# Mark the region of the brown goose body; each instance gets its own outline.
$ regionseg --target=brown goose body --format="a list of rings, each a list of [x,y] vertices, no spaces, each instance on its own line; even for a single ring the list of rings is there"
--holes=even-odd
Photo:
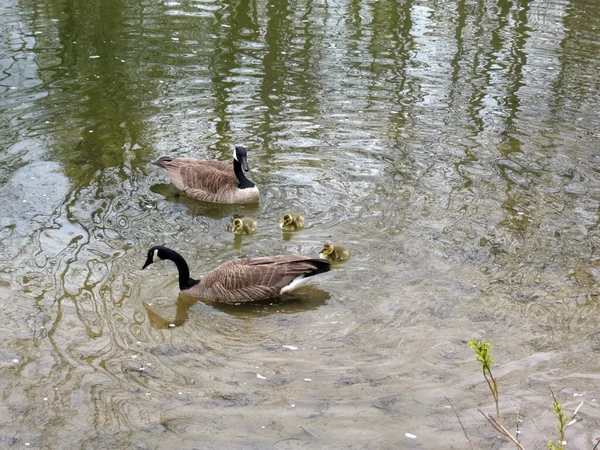
[[[149,250],[145,267],[154,262],[164,259],[170,259],[177,265],[179,272],[179,282],[181,291],[190,296],[203,298],[224,303],[239,303],[257,301],[277,297],[296,288],[310,277],[330,270],[330,262],[322,259],[301,256],[285,255],[265,257],[248,258],[230,261],[223,264],[207,274],[200,280],[194,280],[189,277],[189,269],[183,257],[173,250],[157,245]]]
[[[233,164],[229,164],[219,161],[188,158],[180,158],[162,157],[157,160],[153,164],[165,169],[169,177],[175,186],[189,197],[208,202],[230,204],[242,204],[255,203],[259,201],[259,189],[242,172],[249,170],[246,161],[246,149],[242,147],[235,147]]]

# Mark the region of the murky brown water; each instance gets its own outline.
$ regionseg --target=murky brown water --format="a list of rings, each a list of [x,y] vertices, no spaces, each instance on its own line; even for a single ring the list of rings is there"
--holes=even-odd
[[[0,7],[0,408],[0,448],[44,448],[467,448],[468,444],[444,397],[451,398],[477,448],[514,448],[497,436],[476,410],[493,408],[467,338],[485,338],[493,342],[507,425],[517,423],[510,400],[519,409],[523,441],[528,448],[542,448],[556,433],[548,387],[554,388],[570,413],[582,400],[581,421],[567,429],[568,449],[592,449],[600,428],[600,246],[600,113],[600,4],[591,0],[517,1],[352,0],[336,2],[243,1],[6,1]],[[224,307],[178,297],[175,267],[166,262],[141,272],[147,249],[158,242],[182,251],[197,276],[232,258],[285,253],[316,255],[327,240],[343,242],[353,250],[352,259],[300,290],[286,303]],[[211,206],[177,196],[164,173],[148,163],[163,154],[228,160],[234,142],[249,147],[250,178],[261,187],[262,200],[257,207]],[[241,213],[256,217],[259,233],[239,241],[228,231],[232,216]],[[289,239],[276,227],[280,216],[291,209],[306,215],[307,227]]]

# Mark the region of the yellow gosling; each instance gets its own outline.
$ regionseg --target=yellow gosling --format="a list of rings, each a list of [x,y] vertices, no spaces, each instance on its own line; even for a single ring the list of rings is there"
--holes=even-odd
[[[346,261],[350,256],[350,252],[348,248],[344,246],[339,244],[325,243],[322,248],[322,252],[319,256],[323,259],[326,259],[333,262],[339,262]]]
[[[304,226],[304,218],[299,214],[293,213],[289,213],[284,215],[280,221],[280,228],[285,231],[296,231],[302,229]]]
[[[238,234],[245,235],[254,234],[257,230],[257,222],[253,218],[247,217],[241,218],[235,218],[232,222],[232,227],[233,233]]]

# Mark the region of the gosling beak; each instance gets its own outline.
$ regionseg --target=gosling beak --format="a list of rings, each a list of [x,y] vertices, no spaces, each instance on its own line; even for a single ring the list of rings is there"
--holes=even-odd
[[[244,156],[240,158],[240,162],[244,171],[247,172],[249,171],[249,168],[247,162],[247,158]]]
[[[153,263],[152,258],[148,257],[145,263],[142,268],[142,270],[145,269],[145,268]]]

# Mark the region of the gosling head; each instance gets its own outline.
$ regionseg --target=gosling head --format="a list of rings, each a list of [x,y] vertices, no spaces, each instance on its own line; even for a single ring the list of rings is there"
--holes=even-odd
[[[333,244],[329,243],[324,243],[326,244],[323,244],[321,252],[325,255],[330,255],[334,252],[335,248]]]
[[[142,268],[143,269],[152,264],[160,261],[167,258],[169,249],[163,246],[157,245],[148,250],[147,258],[145,263]]]
[[[243,223],[241,219],[237,218],[232,221],[232,228],[234,233],[238,233],[242,231],[243,225]]]
[[[240,146],[236,146],[234,149],[233,156],[234,160],[240,163],[244,171],[248,173],[249,169],[247,162],[247,149],[244,147]]]
[[[285,214],[282,218],[280,222],[280,227],[283,228],[292,225],[294,220],[291,214]]]

